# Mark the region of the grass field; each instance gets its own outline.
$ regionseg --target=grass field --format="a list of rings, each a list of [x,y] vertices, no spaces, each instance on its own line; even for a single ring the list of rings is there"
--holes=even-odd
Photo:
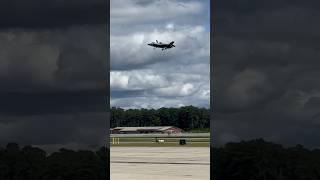
[[[201,133],[193,133],[189,134],[167,135],[159,134],[157,135],[153,134],[145,135],[147,134],[137,135],[124,134],[118,135],[112,135],[110,138],[110,145],[113,146],[120,146],[124,147],[129,146],[136,146],[157,147],[176,147],[180,146],[187,147],[209,147],[210,145],[210,134],[206,133],[207,134]],[[179,143],[181,139],[185,139],[186,143],[185,145],[180,145]]]

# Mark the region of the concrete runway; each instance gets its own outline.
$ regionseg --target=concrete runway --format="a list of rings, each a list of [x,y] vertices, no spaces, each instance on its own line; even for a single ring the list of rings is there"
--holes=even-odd
[[[209,147],[111,147],[111,155],[110,159],[111,169],[111,180],[149,180],[151,179],[160,180],[210,180],[210,151]]]

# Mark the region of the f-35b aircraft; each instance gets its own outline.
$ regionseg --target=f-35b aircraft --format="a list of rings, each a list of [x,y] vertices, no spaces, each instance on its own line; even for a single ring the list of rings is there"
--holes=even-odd
[[[156,48],[162,48],[162,50],[168,49],[176,46],[172,44],[174,44],[174,41],[170,42],[169,44],[165,44],[161,42],[158,42],[156,39],[156,43],[154,42],[148,44],[148,45],[153,47]]]

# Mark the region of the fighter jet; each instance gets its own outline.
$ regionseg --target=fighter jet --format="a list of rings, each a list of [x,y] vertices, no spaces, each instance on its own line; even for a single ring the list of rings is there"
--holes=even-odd
[[[168,44],[165,44],[161,42],[158,42],[156,39],[156,43],[154,42],[147,44],[150,46],[154,47],[154,49],[157,48],[162,48],[162,50],[168,49],[176,46],[172,44],[175,42],[173,41]]]

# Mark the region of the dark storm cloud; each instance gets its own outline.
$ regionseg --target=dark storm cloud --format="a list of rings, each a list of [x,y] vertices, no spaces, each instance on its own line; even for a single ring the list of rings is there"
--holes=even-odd
[[[235,1],[231,2],[221,1],[217,5],[217,20],[213,54],[214,64],[213,90],[214,100],[214,124],[216,136],[215,140],[218,144],[242,139],[263,138],[287,145],[301,144],[311,147],[319,147],[317,140],[320,136],[316,131],[319,127],[319,108],[320,86],[318,78],[320,74],[319,49],[320,28],[319,24],[320,18],[318,2],[266,1]]]
[[[103,105],[107,102],[105,100],[106,92],[102,90],[98,91],[63,91],[44,92],[4,93],[0,93],[0,114],[5,114],[15,116],[22,116],[42,114],[62,113],[93,112],[102,112],[106,111],[106,107]],[[1,120],[5,122],[5,119]]]
[[[23,1],[17,0],[4,0],[0,2],[0,10],[1,14],[0,19],[0,29],[13,28],[29,28],[33,29],[44,28],[55,28],[68,27],[74,25],[82,25],[89,24],[87,25],[104,24],[107,22],[107,5],[108,1],[104,0],[89,0],[91,1],[83,0],[34,0]]]
[[[61,0],[51,1],[40,1],[35,0],[27,2],[7,1],[1,1],[0,32],[0,100],[0,130],[1,134],[0,147],[9,142],[16,142],[23,145],[32,144],[51,151],[64,147],[76,149],[81,148],[96,148],[105,145],[107,133],[107,122],[108,118],[107,109],[108,97],[107,84],[107,58],[108,36],[105,25],[107,16],[106,1],[65,1]]]
[[[249,1],[218,2],[217,7],[217,22],[219,23],[216,27],[217,34],[226,34],[231,35],[235,38],[246,39],[256,39],[276,41],[283,41],[293,43],[303,43],[303,44],[315,47],[311,41],[314,41],[319,38],[319,31],[320,27],[318,21],[319,13],[317,9],[319,9],[320,5],[318,1],[299,2],[289,1],[261,1],[247,0]]]
[[[64,29],[66,30],[24,32],[23,30],[17,30],[0,33],[1,61],[0,83],[2,87],[0,91],[5,93],[10,92],[47,92],[67,90],[100,90],[106,87],[105,83],[106,77],[107,62],[105,50],[106,46],[107,35],[103,26],[87,27],[89,26],[81,26]]]
[[[105,41],[107,37],[102,26],[81,26],[77,27],[73,27],[62,30],[53,30],[25,32],[22,29],[0,33],[1,51],[1,63],[0,82],[1,86],[0,95],[1,96],[0,109],[0,114],[23,115],[44,114],[78,112],[88,112],[105,111],[106,97],[106,84],[107,56],[105,51],[106,45]]]
[[[106,140],[107,128],[105,125],[108,114],[103,112],[98,113],[92,112],[72,112],[63,114],[58,113],[41,115],[37,115],[21,117],[0,115],[1,120],[5,119],[11,122],[4,123],[0,123],[1,132],[0,143],[2,145],[11,142],[17,142],[22,145],[26,145],[30,144],[34,145],[38,145],[52,151],[57,150],[63,147],[66,148],[70,147],[75,149],[79,148],[90,149],[96,149],[100,146],[104,145]]]

